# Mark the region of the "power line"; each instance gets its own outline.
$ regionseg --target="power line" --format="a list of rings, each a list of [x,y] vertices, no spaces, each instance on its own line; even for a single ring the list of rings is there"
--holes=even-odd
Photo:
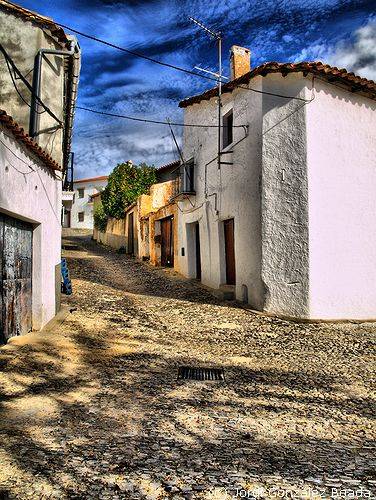
[[[29,164],[20,157],[5,143],[0,139],[0,143],[8,150],[20,161],[26,165],[30,170],[29,172],[23,172],[9,162],[8,162],[15,170],[24,175],[30,174],[36,171],[32,168],[30,164]],[[6,134],[3,135],[6,135],[7,137],[11,137]]]
[[[233,87],[237,88],[250,91],[257,93],[264,94],[276,97],[294,100],[297,100],[302,101],[307,103],[310,102],[310,99],[305,99],[300,97],[292,96],[288,96],[275,93],[273,93],[252,88],[248,87],[245,87],[241,85],[236,85]]]
[[[164,62],[134,51],[99,38],[95,36],[82,32],[64,24],[56,23],[60,26],[79,35],[97,42],[103,44],[134,56],[141,58],[159,65],[163,66],[195,76],[208,80],[214,81],[218,84],[219,78],[215,78],[201,74],[191,70],[174,65],[170,63]],[[297,97],[278,94],[259,90],[243,86],[239,84],[240,85],[234,85],[234,88],[238,88],[272,96],[288,99],[293,99],[298,100],[305,101],[305,99]]]
[[[23,75],[5,49],[0,42],[0,49],[5,59],[10,65],[14,71],[22,81],[30,92],[32,96],[33,96],[49,115],[61,125],[62,125],[62,121],[53,113],[35,93],[32,86]]]
[[[11,78],[12,83],[17,93],[22,101],[30,108],[31,108],[31,104],[25,99],[19,90],[15,81],[14,74],[13,76],[12,70],[10,66],[9,62],[7,58],[5,58],[5,60],[9,74]],[[42,111],[37,111],[38,114],[42,114],[46,111],[44,110]]]
[[[126,119],[134,121],[149,123],[155,124],[170,125],[185,127],[212,128],[218,128],[218,125],[191,124],[177,123],[167,121],[155,120],[140,118],[124,115],[113,113],[96,110],[80,106],[76,106],[76,109],[78,109],[90,112],[96,114],[113,117]],[[233,125],[233,127],[238,128],[243,128],[247,125]],[[228,127],[222,126],[223,129]]]
[[[142,58],[149,61],[159,65],[174,69],[185,73],[203,78],[210,80],[217,81],[217,79],[207,76],[198,73],[188,69],[184,68],[165,62],[161,61],[140,53],[131,50],[117,45],[99,38],[92,35],[87,34],[60,23],[55,23],[64,28],[84,37],[108,46],[137,57]]]

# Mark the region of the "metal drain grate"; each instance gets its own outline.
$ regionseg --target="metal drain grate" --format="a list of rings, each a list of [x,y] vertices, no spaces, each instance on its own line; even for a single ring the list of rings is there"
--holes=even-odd
[[[184,367],[179,367],[178,372],[178,379],[191,380],[197,380],[204,381],[208,380],[221,381],[225,380],[224,374],[224,370],[221,368],[204,368],[192,367],[182,366]]]
[[[62,246],[63,250],[79,250],[79,249],[78,245],[72,244],[63,244]]]

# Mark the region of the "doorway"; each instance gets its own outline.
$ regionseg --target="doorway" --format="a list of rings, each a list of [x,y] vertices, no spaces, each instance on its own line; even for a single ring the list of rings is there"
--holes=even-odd
[[[174,267],[174,245],[173,222],[173,217],[169,217],[161,220],[161,265],[167,267]]]
[[[64,228],[70,228],[71,226],[71,211],[64,208],[64,212],[63,225]]]
[[[235,260],[234,237],[234,219],[229,219],[224,221],[224,231],[225,251],[226,273],[226,284],[231,285],[236,285]]]
[[[201,280],[201,261],[200,242],[199,223],[195,223],[195,245],[196,265],[196,279]]]
[[[134,255],[134,221],[133,212],[128,215],[128,244],[127,253],[131,255]]]
[[[0,274],[0,303],[2,306],[0,309],[0,344],[6,343],[9,338],[18,335],[24,335],[32,330],[32,247],[33,229],[32,225],[4,214],[0,214],[0,268],[2,271]]]

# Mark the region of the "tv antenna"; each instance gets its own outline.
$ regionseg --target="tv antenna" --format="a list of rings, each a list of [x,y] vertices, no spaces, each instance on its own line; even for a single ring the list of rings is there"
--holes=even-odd
[[[218,170],[221,166],[221,139],[222,117],[222,107],[221,103],[222,87],[222,78],[228,78],[222,76],[222,36],[221,32],[216,32],[208,27],[201,21],[193,17],[189,16],[189,19],[205,32],[209,36],[217,41],[218,47],[218,73],[212,72],[202,68],[196,66],[195,68],[201,71],[212,74],[217,78],[218,84]]]

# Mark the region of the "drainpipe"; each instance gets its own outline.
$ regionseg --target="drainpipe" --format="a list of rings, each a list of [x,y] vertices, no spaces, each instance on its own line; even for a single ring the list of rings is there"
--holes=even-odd
[[[41,73],[43,56],[47,54],[65,56],[73,56],[76,51],[79,51],[78,45],[76,40],[70,41],[70,46],[69,50],[40,49],[35,57],[32,86],[33,90],[31,101],[29,128],[29,135],[34,139],[38,134],[38,122],[39,102],[41,91],[40,92],[41,82]]]

